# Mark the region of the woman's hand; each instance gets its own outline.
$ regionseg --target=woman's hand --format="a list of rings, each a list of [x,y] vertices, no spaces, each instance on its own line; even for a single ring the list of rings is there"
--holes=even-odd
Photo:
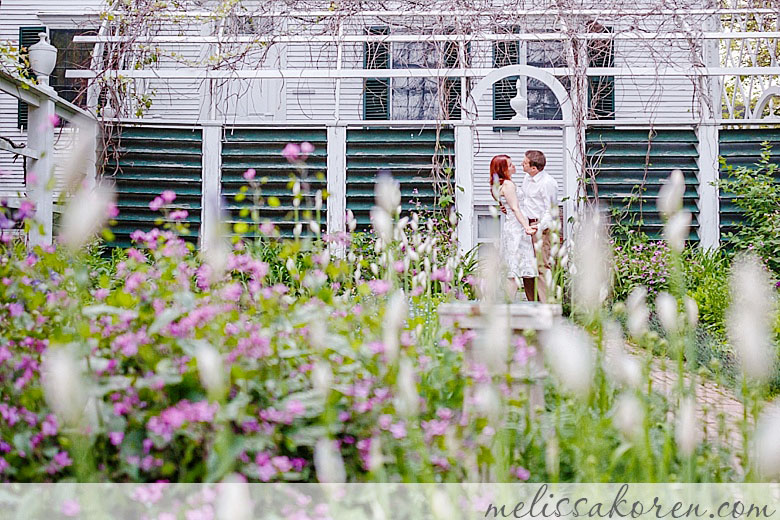
[[[525,229],[526,234],[532,236],[536,234],[537,230],[537,228],[532,226],[526,226]]]

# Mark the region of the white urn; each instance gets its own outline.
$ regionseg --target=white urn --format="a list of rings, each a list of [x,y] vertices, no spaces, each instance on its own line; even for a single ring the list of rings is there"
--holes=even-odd
[[[49,43],[47,34],[43,32],[38,34],[40,39],[37,43],[29,47],[29,60],[32,71],[42,79],[50,75],[55,67],[57,55],[57,48]]]

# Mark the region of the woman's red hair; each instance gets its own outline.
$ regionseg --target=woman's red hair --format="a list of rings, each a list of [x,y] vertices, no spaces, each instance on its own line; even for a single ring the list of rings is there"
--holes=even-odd
[[[506,180],[510,180],[511,176],[509,172],[509,165],[510,157],[504,154],[500,154],[493,157],[490,163],[490,176],[489,181],[491,192],[495,199],[496,195],[493,192],[493,187],[497,179],[499,186]]]

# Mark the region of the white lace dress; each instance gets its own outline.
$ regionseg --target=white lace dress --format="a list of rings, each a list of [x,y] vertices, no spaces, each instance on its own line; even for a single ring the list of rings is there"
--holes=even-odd
[[[509,278],[532,278],[537,276],[537,266],[531,236],[526,234],[524,228],[506,202],[505,197],[501,194],[501,201],[507,211],[502,220],[500,247],[500,257]],[[522,212],[524,195],[520,186],[515,186],[519,207]]]

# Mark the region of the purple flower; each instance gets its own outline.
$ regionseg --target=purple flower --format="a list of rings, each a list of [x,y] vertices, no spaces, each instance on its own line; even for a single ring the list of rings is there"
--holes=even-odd
[[[282,156],[288,160],[289,162],[293,162],[299,159],[301,152],[301,148],[298,144],[292,143],[288,143],[285,147],[282,152]]]
[[[52,436],[57,434],[58,428],[58,424],[55,415],[49,414],[42,423],[41,428],[41,433],[45,436]]]
[[[34,215],[35,210],[35,206],[31,201],[25,200],[21,202],[19,207],[15,215],[15,220],[22,220],[30,218]]]
[[[109,435],[109,439],[111,443],[113,446],[117,446],[121,444],[123,440],[124,436],[124,432],[115,431],[117,432],[110,432]]]
[[[8,307],[9,313],[11,317],[17,317],[23,314],[24,310],[24,306],[18,303],[11,303]]]
[[[256,170],[252,168],[248,168],[243,174],[243,178],[247,180],[251,180],[255,178],[256,174]]]

